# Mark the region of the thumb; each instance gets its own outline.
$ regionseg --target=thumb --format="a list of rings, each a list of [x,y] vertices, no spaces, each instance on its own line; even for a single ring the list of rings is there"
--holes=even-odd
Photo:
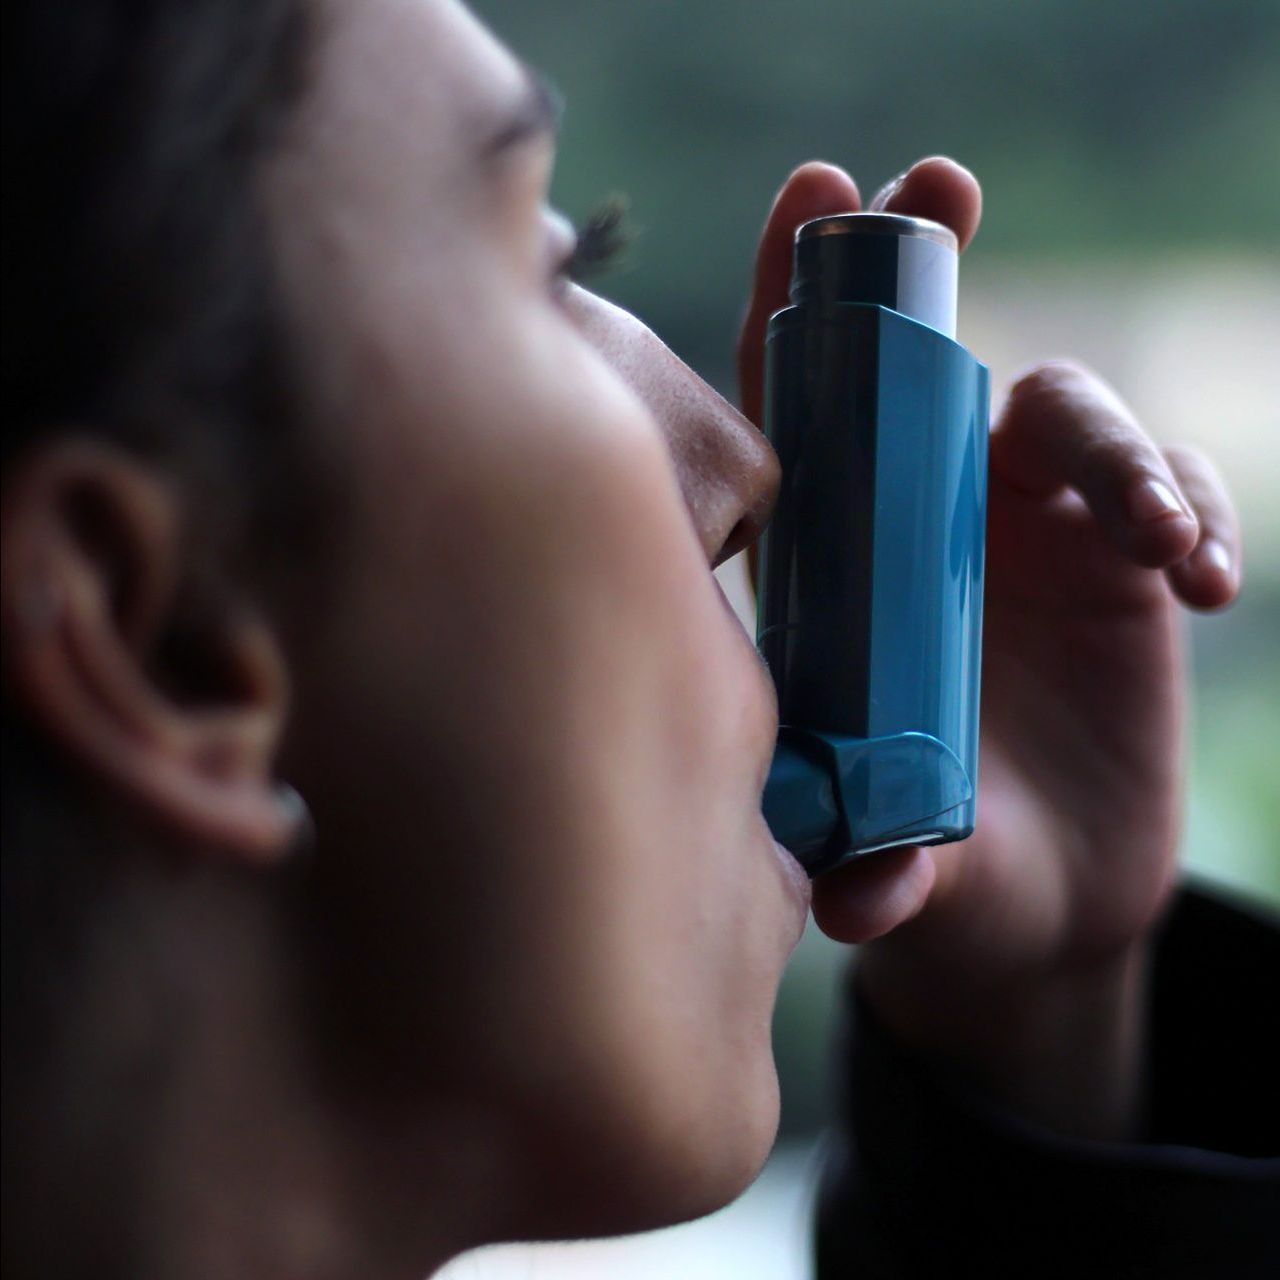
[[[813,885],[813,916],[820,929],[834,940],[847,943],[865,943],[886,934],[919,913],[926,904],[935,883],[936,867],[929,851],[919,846],[905,846],[861,856],[819,877]]]

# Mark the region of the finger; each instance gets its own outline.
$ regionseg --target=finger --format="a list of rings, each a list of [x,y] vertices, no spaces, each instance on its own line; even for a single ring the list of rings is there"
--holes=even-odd
[[[757,252],[752,292],[740,331],[738,347],[739,386],[743,413],[758,426],[762,425],[763,370],[765,329],[770,314],[787,305],[795,229],[803,222],[829,214],[855,212],[861,208],[860,194],[852,177],[841,168],[821,161],[811,161],[796,168],[781,187],[766,221]]]
[[[1235,598],[1240,588],[1242,553],[1239,520],[1226,486],[1214,465],[1202,452],[1189,446],[1171,446],[1165,450],[1165,456],[1199,522],[1200,538],[1189,555],[1168,567],[1168,578],[1176,594],[1192,607],[1204,609],[1221,608]]]
[[[869,208],[874,211],[892,212],[927,218],[947,226],[955,233],[961,251],[971,242],[978,228],[982,211],[982,195],[979,183],[969,170],[948,157],[934,156],[918,161],[876,193]]]
[[[1132,560],[1149,567],[1167,567],[1186,558],[1198,542],[1197,518],[1164,456],[1113,390],[1095,374],[1069,361],[1052,361],[1038,366],[1015,383],[990,438],[990,468],[1014,488],[1028,494],[1048,496],[1068,487],[1079,491],[1108,540]]]
[[[916,845],[861,856],[819,877],[813,885],[813,915],[820,929],[834,940],[849,943],[865,943],[885,934],[920,912],[928,899],[935,880],[935,863],[927,850]]]

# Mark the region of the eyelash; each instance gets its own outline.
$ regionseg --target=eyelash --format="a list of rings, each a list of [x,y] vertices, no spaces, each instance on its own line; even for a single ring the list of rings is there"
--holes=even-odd
[[[619,266],[635,237],[634,228],[629,224],[626,197],[615,195],[601,201],[575,229],[575,243],[572,251],[559,266],[557,274],[564,280],[579,284],[607,273]]]

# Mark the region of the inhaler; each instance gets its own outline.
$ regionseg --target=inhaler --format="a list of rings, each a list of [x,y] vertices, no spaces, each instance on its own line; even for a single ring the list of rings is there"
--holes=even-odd
[[[757,566],[758,646],[777,688],[781,729],[762,801],[773,834],[814,876],[852,857],[906,844],[938,844],[968,837],[975,822],[988,439],[988,370],[954,340],[958,254],[955,236],[940,224],[897,214],[838,214],[805,222],[796,232],[789,306],[773,314],[767,328],[765,430],[782,463],[778,505],[760,543]]]

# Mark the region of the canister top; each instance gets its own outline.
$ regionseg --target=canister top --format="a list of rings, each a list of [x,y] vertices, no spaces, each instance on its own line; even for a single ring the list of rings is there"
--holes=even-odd
[[[959,250],[956,236],[949,228],[932,220],[905,215],[886,213],[847,213],[820,217],[801,224],[796,233],[796,242],[813,236],[832,235],[863,234],[902,236],[913,236],[930,240],[954,251]]]
[[[888,213],[850,213],[830,215],[805,222],[796,231],[790,297],[794,304],[822,308],[854,303],[885,307],[951,337],[955,337],[958,246],[954,232],[941,224],[927,219]]]

